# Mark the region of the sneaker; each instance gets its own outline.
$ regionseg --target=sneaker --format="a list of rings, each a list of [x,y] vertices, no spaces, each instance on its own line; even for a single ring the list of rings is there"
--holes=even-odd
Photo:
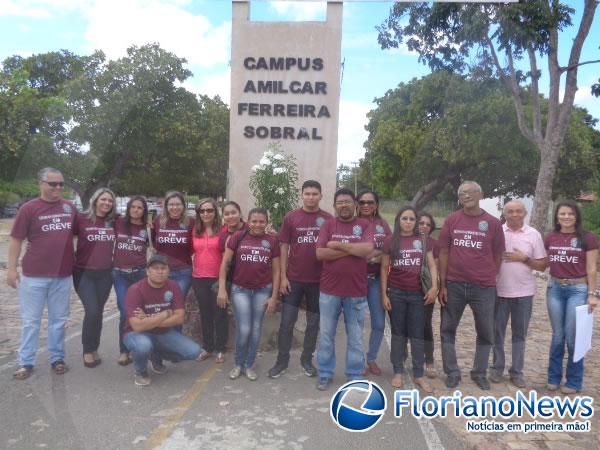
[[[287,366],[282,363],[278,362],[276,362],[276,364],[269,370],[268,374],[269,378],[275,379],[279,378],[282,374],[284,374],[287,368]]]
[[[149,362],[150,363],[150,367],[153,372],[157,374],[163,374],[167,372],[168,368],[164,365],[162,360],[160,359],[155,358],[151,358]]]
[[[242,370],[240,366],[235,366],[229,373],[229,378],[232,380],[238,379],[241,374]]]
[[[525,388],[526,386],[525,380],[524,379],[522,375],[516,375],[510,377],[511,382],[515,387],[520,388]]]
[[[480,389],[485,390],[490,390],[490,384],[486,376],[476,376],[476,377],[472,377],[472,379],[477,385]]]
[[[503,377],[501,373],[493,369],[489,371],[489,381],[493,382],[494,383],[500,383],[503,381]]]
[[[256,371],[252,368],[246,368],[245,373],[246,377],[251,381],[255,381],[258,379],[258,375]]]
[[[317,388],[318,390],[323,391],[327,390],[332,383],[332,379],[331,378],[321,377],[318,382],[317,384]]]
[[[140,386],[147,386],[151,384],[151,379],[149,378],[147,373],[141,374],[136,373],[134,376],[134,381],[135,385]]]
[[[458,386],[461,380],[461,377],[457,375],[448,375],[445,382],[446,387],[450,388],[454,388]]]
[[[301,366],[305,375],[309,377],[314,377],[318,374],[317,370],[314,366],[311,361],[307,361],[305,362],[301,362]]]

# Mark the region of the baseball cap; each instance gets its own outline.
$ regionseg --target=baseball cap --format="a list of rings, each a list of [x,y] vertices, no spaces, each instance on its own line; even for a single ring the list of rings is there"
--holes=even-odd
[[[147,268],[151,266],[156,263],[164,264],[168,266],[168,258],[165,256],[161,254],[156,254],[152,256],[151,256],[147,262],[146,268],[147,266]]]

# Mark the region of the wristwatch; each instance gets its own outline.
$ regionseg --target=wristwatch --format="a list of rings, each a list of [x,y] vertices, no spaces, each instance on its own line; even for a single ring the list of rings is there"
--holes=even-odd
[[[600,298],[600,289],[592,291],[590,291],[589,294],[590,295],[597,297],[595,298]]]

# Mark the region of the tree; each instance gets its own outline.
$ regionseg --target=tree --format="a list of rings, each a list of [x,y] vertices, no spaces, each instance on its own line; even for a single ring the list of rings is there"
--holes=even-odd
[[[534,0],[517,4],[418,4],[406,5],[398,3],[393,6],[387,20],[378,28],[380,45],[384,48],[396,48],[405,41],[408,49],[418,52],[420,61],[428,64],[432,70],[445,70],[460,73],[472,72],[475,76],[498,76],[512,96],[520,133],[539,150],[541,158],[536,180],[534,209],[532,215],[532,225],[541,230],[545,228],[549,204],[552,197],[552,184],[557,168],[561,148],[570,122],[577,85],[578,66],[596,61],[580,62],[581,49],[589,33],[598,2],[594,0],[585,0],[580,23],[571,47],[568,63],[562,66],[558,61],[559,31],[572,24],[573,9],[555,0]],[[538,60],[540,56],[547,58],[549,81],[548,110],[544,114],[541,108]],[[520,85],[530,79],[530,87],[526,91],[530,98],[531,112],[526,111]],[[528,71],[519,70],[517,63],[528,60]],[[562,75],[566,75],[562,100],[559,94]],[[473,57],[477,63],[474,67],[468,66]],[[502,54],[506,63],[501,63]]]

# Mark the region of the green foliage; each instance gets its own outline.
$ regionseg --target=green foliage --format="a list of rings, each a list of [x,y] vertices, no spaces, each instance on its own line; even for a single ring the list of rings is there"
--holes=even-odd
[[[596,234],[596,236],[600,236],[600,175],[597,175],[589,184],[595,195],[595,200],[590,204],[586,204],[582,206],[583,224],[583,228]]]
[[[249,184],[251,191],[256,200],[256,205],[269,211],[271,221],[276,229],[280,228],[285,214],[296,207],[299,191],[297,185],[298,176],[295,156],[283,154],[279,144],[270,144],[257,165],[253,166]]]
[[[0,179],[0,207],[21,202],[24,200],[35,197],[40,193],[35,179],[19,180],[13,182]]]

